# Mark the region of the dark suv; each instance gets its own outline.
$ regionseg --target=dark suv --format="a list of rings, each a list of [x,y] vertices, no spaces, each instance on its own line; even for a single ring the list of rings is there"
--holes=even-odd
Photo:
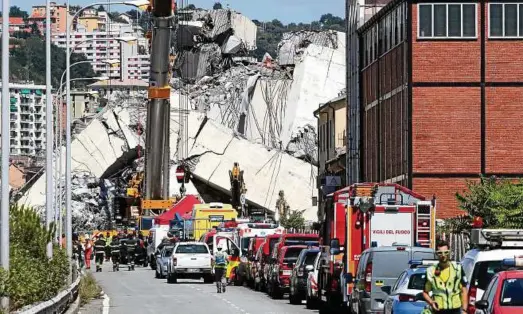
[[[320,250],[316,247],[302,250],[297,260],[292,272],[290,280],[290,286],[289,299],[291,304],[301,304],[301,301],[306,298],[307,286],[307,280],[309,272],[313,271],[314,267],[314,262]]]

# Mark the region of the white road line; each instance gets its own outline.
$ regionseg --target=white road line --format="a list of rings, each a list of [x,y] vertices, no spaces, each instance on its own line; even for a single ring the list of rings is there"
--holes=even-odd
[[[104,294],[103,299],[104,297],[103,304],[103,314],[109,314],[110,299],[108,295],[106,294]]]

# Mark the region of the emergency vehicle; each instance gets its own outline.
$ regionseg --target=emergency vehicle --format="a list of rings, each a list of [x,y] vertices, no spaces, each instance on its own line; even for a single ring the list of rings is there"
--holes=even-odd
[[[475,302],[482,299],[486,290],[494,275],[503,269],[503,263],[504,259],[511,258],[515,256],[523,256],[523,229],[489,229],[481,228],[483,224],[482,219],[475,219],[471,230],[470,243],[472,249],[465,254],[461,261],[467,279],[468,297],[468,301],[467,310],[469,314],[476,314],[476,309]]]
[[[318,278],[319,298],[326,303],[326,307],[337,307],[347,303],[353,287],[352,277],[355,273],[360,254],[369,247],[401,245],[406,246],[418,246],[434,248],[435,244],[435,198],[428,202],[425,197],[397,184],[379,183],[359,183],[347,187],[328,195],[326,205],[322,236],[328,246],[323,246],[321,256],[321,267]]]

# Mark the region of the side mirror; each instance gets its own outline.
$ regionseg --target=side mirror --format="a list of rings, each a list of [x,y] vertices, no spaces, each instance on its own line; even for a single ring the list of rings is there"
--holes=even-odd
[[[421,293],[416,294],[415,299],[415,301],[425,301],[423,294],[423,292],[419,292]]]
[[[391,293],[391,286],[382,286],[381,288],[382,292],[386,293],[388,295],[392,294]]]
[[[332,255],[336,255],[340,254],[340,243],[338,238],[337,238],[330,240],[330,254]]]
[[[314,270],[314,266],[312,265],[306,265],[305,270],[308,272],[312,272]]]
[[[345,283],[348,284],[353,283],[353,278],[354,280],[352,273],[348,273],[344,275],[345,279]]]
[[[488,309],[489,305],[489,302],[486,300],[478,300],[480,301],[476,301],[475,304],[476,308],[484,310]]]

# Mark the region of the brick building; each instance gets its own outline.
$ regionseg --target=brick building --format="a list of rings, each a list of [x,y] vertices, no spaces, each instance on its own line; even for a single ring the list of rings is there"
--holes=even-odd
[[[454,193],[466,189],[466,180],[475,180],[481,174],[515,178],[523,176],[523,134],[520,130],[523,126],[523,15],[523,2],[458,2],[393,0],[359,29],[360,49],[360,76],[362,171],[364,181],[392,181],[406,186],[423,195],[430,196],[434,193],[438,200],[438,217],[454,216],[459,213]]]

